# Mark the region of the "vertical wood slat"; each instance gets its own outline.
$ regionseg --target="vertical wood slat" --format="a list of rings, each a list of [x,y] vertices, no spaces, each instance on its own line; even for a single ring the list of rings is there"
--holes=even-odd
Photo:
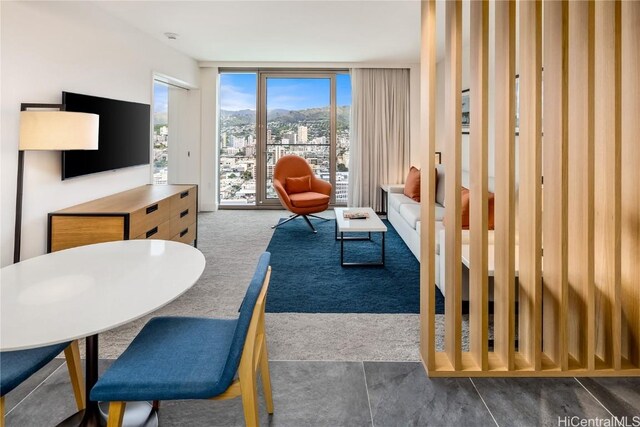
[[[420,317],[421,331],[421,352],[422,358],[428,370],[433,370],[435,366],[435,229],[435,177],[434,173],[435,165],[435,137],[436,67],[436,0],[422,0],[421,5],[421,17],[422,21],[421,38],[421,139],[424,149],[422,157],[424,162],[421,172],[421,201],[421,207],[422,229],[420,239],[421,287],[420,291],[421,299]]]
[[[541,254],[542,250],[541,219],[542,214],[541,197],[542,153],[541,138],[542,42],[542,2],[537,0],[519,2],[520,43],[519,94],[520,103],[519,108],[520,125],[519,136],[519,275],[519,351],[535,371],[541,369],[541,324],[541,297]]]
[[[566,318],[568,305],[567,270],[567,228],[568,224],[567,201],[567,159],[568,69],[567,64],[568,20],[568,1],[550,1],[544,4],[544,83],[543,87],[544,119],[543,154],[544,193],[543,228],[544,249],[543,298],[543,351],[560,370],[568,370],[567,333],[567,325]]]
[[[489,5],[487,0],[471,2],[470,43],[471,60],[470,65],[470,91],[472,95],[470,99],[470,119],[474,129],[470,134],[470,256],[469,295],[469,327],[470,351],[475,362],[479,369],[488,370],[488,231],[488,95],[488,68],[489,34],[488,21]]]
[[[445,229],[445,255],[447,260],[445,270],[445,351],[454,370],[461,370],[461,222],[461,62],[461,43],[462,25],[461,0],[448,0],[445,7],[445,95],[445,132],[447,143],[444,150],[446,171],[445,188]]]
[[[621,104],[621,156],[623,160],[621,172],[621,251],[623,255],[621,267],[621,276],[623,320],[623,353],[632,364],[640,368],[640,165],[640,80],[637,75],[640,68],[640,2],[632,1],[623,1],[621,7],[621,79],[622,83]]]
[[[494,350],[508,370],[513,370],[515,362],[514,344],[515,324],[515,198],[515,74],[515,1],[500,1],[495,3],[495,123],[495,246],[494,299]]]
[[[593,117],[592,111],[593,89],[591,35],[593,31],[591,23],[593,2],[569,1],[569,90],[568,155],[569,159],[568,176],[568,212],[570,220],[568,226],[568,244],[569,321],[568,330],[569,353],[585,368],[594,369],[594,293],[593,274],[594,270],[593,231]]]
[[[595,58],[594,81],[594,114],[597,119],[594,122],[594,181],[596,197],[594,199],[594,268],[596,324],[595,334],[596,355],[608,366],[619,370],[621,366],[620,349],[621,329],[620,270],[620,89],[619,65],[620,61],[620,1],[595,2],[594,51]]]

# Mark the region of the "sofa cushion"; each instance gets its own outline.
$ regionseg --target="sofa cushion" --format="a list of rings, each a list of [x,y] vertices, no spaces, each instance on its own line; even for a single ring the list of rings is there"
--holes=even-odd
[[[405,183],[403,194],[409,198],[417,202],[420,202],[420,185],[421,183],[420,170],[413,166],[411,166],[410,170],[407,176]]]
[[[444,227],[440,221],[436,221],[434,229],[436,238],[435,241],[435,254],[438,255],[440,254],[440,240],[439,236],[440,230],[442,230]],[[419,236],[421,232],[421,221],[417,221],[416,224],[416,232],[417,232]]]
[[[389,193],[388,198],[389,208],[399,212],[401,204],[408,204],[419,205],[419,203],[407,197],[401,193]]]
[[[436,203],[440,204],[440,205],[444,206],[445,198],[445,186],[444,165],[436,165],[437,174],[436,197]]]
[[[416,203],[417,204],[403,204],[400,206],[399,213],[402,218],[414,229],[416,229],[416,224],[420,219],[420,205]]]
[[[302,193],[291,194],[289,197],[294,207],[302,208],[311,207],[322,206],[328,204],[330,200],[330,196],[324,194],[313,192],[306,192]]]

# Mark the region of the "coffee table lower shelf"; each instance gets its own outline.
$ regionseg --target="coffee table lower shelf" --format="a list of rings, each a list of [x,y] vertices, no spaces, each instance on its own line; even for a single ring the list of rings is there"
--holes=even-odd
[[[343,217],[343,213],[348,209],[345,208],[336,208],[335,235],[335,239],[340,241],[340,263],[342,267],[359,266],[385,266],[385,236],[387,228],[371,208],[354,208],[354,210],[363,211],[368,215],[367,219],[361,220],[359,219],[350,221],[357,221],[353,225],[349,224]],[[365,240],[372,241],[372,233],[381,232],[381,257],[379,262],[344,262],[345,242],[350,240],[361,241]],[[344,235],[353,233],[367,233],[369,237],[349,236]]]

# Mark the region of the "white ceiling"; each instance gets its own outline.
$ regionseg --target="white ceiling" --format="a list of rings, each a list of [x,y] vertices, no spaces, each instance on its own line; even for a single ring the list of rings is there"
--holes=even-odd
[[[358,62],[381,63],[418,63],[420,46],[420,0],[365,1],[335,0],[236,1],[121,1],[95,2],[99,7],[155,38],[200,61],[263,62]],[[171,41],[164,36],[165,32],[179,33],[179,40]]]

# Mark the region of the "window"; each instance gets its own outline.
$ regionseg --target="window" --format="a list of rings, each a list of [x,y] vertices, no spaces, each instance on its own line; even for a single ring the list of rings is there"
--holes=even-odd
[[[287,154],[294,154],[305,158],[317,176],[332,183],[334,187],[333,203],[344,205],[347,201],[349,150],[349,122],[351,99],[350,75],[346,72],[303,71],[224,72],[220,73],[219,144],[219,167],[220,189],[219,198],[221,206],[240,205],[259,206],[280,205],[272,185],[273,169],[278,159]]]
[[[154,103],[153,108],[153,184],[167,184],[168,180],[168,137],[169,133],[168,126],[168,115],[169,87],[167,84],[154,80],[153,91],[153,99]]]

